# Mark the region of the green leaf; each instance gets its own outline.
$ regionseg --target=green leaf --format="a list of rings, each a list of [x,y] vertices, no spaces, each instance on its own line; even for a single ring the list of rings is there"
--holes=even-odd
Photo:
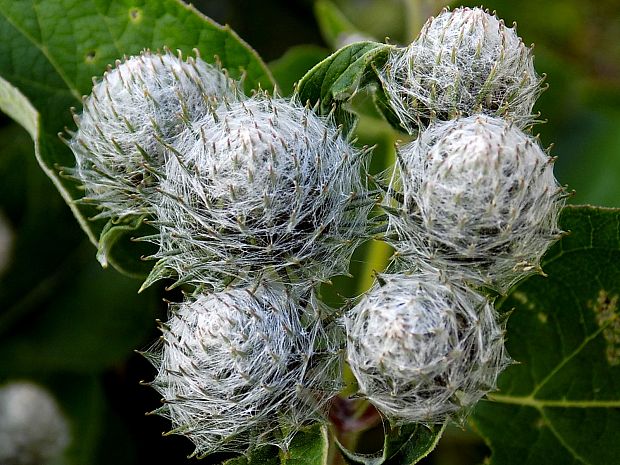
[[[417,463],[429,454],[434,449],[442,435],[446,425],[437,425],[429,427],[421,424],[413,424],[393,428],[387,433],[385,437],[383,450],[380,455],[364,455],[352,453],[341,446],[340,447],[346,462],[351,465],[412,465]]]
[[[13,86],[0,76],[0,110],[9,115],[27,131],[34,141],[37,133],[37,112],[26,98],[20,93],[18,89]]]
[[[91,208],[76,205],[73,201],[82,196],[75,183],[60,176],[60,168],[75,165],[71,152],[56,135],[72,122],[69,106],[80,107],[82,95],[90,93],[92,76],[102,76],[107,64],[126,55],[135,55],[145,48],[158,49],[165,47],[188,54],[195,48],[206,61],[214,62],[216,54],[234,79],[245,75],[245,85],[248,90],[260,86],[271,89],[273,84],[269,71],[254,51],[226,26],[220,26],[202,15],[192,7],[177,0],[88,0],[77,2],[70,0],[0,0],[0,42],[4,47],[0,60],[0,108],[27,128],[34,140],[37,158],[43,169],[54,182],[93,244],[97,244],[105,222],[94,222],[87,220],[95,213]],[[130,274],[144,274],[144,264],[139,260],[143,244],[131,253],[132,260],[118,257],[115,246],[108,251],[111,262]],[[118,250],[119,255],[129,253],[126,249]]]
[[[519,284],[499,306],[502,312],[514,310],[507,326],[507,351],[519,363],[508,368],[499,378],[499,392],[491,394],[477,406],[471,422],[490,446],[493,452],[489,463],[493,465],[529,464],[562,465],[578,464],[605,465],[617,462],[620,450],[620,314],[618,307],[620,296],[620,210],[584,206],[565,208],[561,217],[561,227],[570,232],[545,255],[542,265],[549,277],[535,276]]]
[[[318,423],[301,430],[294,437],[287,451],[285,452],[274,446],[266,446],[253,450],[247,455],[234,458],[226,461],[223,465],[327,465],[328,455],[328,434],[326,426]]]
[[[381,68],[386,60],[388,52],[392,46],[375,42],[366,41],[351,44],[337,51],[310,70],[301,80],[298,84],[297,93],[302,102],[309,102],[313,105],[318,104],[319,113],[326,114],[332,110],[332,106],[336,104],[336,119],[350,129],[351,124],[345,113],[341,111],[342,105],[348,102],[354,94],[364,87],[372,83],[377,84],[376,90],[381,91],[376,69]]]
[[[153,326],[157,304],[154,291],[141,296],[136,295],[137,283],[109,270],[102,270],[92,258],[92,248],[83,235],[66,205],[31,155],[32,142],[26,132],[14,123],[0,130],[0,205],[14,236],[7,270],[0,277],[0,374],[11,375],[50,372],[58,369],[85,372],[99,371],[123,360],[134,348],[143,345]]]
[[[317,0],[314,5],[314,10],[321,34],[326,43],[333,49],[341,48],[344,44],[351,43],[351,39],[362,40],[372,40],[372,37],[363,33],[354,25],[350,21],[334,3],[328,0]]]
[[[287,96],[294,92],[296,83],[303,77],[306,72],[329,55],[328,50],[322,47],[311,45],[301,45],[289,48],[284,55],[270,63],[269,67],[278,85],[280,94]]]
[[[266,446],[254,450],[246,456],[242,456],[227,460],[222,465],[280,465],[279,450],[276,446]]]
[[[281,465],[327,465],[329,444],[327,428],[325,425],[317,423],[312,426],[302,430],[296,434],[291,443],[287,452],[280,452]]]
[[[0,130],[0,210],[4,213],[13,237],[10,249],[8,266],[0,277],[0,334],[10,329],[11,325],[28,313],[41,307],[47,300],[56,298],[59,284],[67,274],[76,275],[77,270],[72,262],[72,251],[84,238],[66,205],[32,156],[32,141],[24,129],[14,123]]]
[[[110,219],[103,229],[100,235],[97,254],[97,258],[102,266],[106,267],[109,262],[117,269],[125,270],[125,274],[139,278],[148,274],[153,267],[153,262],[148,260],[142,260],[143,267],[139,267],[139,263],[129,261],[135,259],[134,254],[141,252],[140,257],[147,257],[154,254],[153,245],[145,242],[140,242],[136,244],[132,237],[142,237],[154,234],[156,229],[146,224],[143,217],[132,219],[125,223],[116,223]]]
[[[240,456],[226,461],[221,465],[280,465],[279,450],[276,446],[265,446],[253,451],[246,456]]]

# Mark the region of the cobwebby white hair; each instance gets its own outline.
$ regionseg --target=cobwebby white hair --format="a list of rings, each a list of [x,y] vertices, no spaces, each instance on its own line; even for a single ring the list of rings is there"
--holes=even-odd
[[[196,446],[194,455],[203,456],[216,451],[242,452],[266,444],[273,444],[285,449],[299,428],[310,421],[324,421],[326,403],[340,390],[340,343],[336,333],[328,332],[316,317],[316,301],[309,302],[310,312],[281,288],[261,287],[253,291],[239,289],[199,296],[172,307],[171,318],[162,327],[161,343],[145,354],[159,371],[151,385],[163,396],[164,405],[155,412],[171,419],[173,426],[171,433],[186,435]]]
[[[84,185],[85,198],[80,201],[95,204],[100,210],[99,218],[120,218],[130,215],[141,215],[149,212],[142,191],[151,189],[150,196],[155,195],[152,189],[166,158],[167,143],[198,119],[213,111],[222,99],[236,100],[242,95],[238,83],[232,81],[217,67],[206,63],[198,57],[185,60],[168,52],[161,54],[147,52],[116,62],[116,67],[106,72],[100,82],[95,83],[91,94],[83,99],[83,112],[75,117],[77,131],[70,133],[71,139],[67,142],[76,159],[76,166],[66,171]]]
[[[155,257],[160,259],[147,283],[174,270],[179,282],[188,282],[218,290],[236,280],[236,285],[268,278],[278,280],[283,274],[291,283],[316,283],[339,273],[346,273],[350,256],[363,237],[367,215],[373,202],[368,200],[361,174],[367,154],[355,148],[345,140],[329,120],[318,116],[310,109],[286,100],[259,94],[247,100],[231,103],[216,117],[207,115],[178,137],[173,144],[176,156],[167,160],[160,186],[162,200],[153,206],[160,234],[152,239],[160,246]]]
[[[441,281],[437,273],[422,273],[411,276],[400,274],[379,276],[384,285],[375,285],[346,316],[345,322],[347,333],[347,360],[357,380],[360,394],[367,398],[386,416],[398,424],[410,422],[443,423],[447,418],[461,418],[478,400],[495,387],[497,377],[509,361],[504,349],[502,328],[496,323],[496,315],[491,304],[482,296],[465,286]]]
[[[475,285],[483,285],[504,292],[518,280],[534,272],[540,272],[540,259],[550,245],[559,238],[558,217],[566,196],[553,175],[553,159],[544,152],[537,141],[506,120],[482,115],[435,123],[420,134],[417,140],[400,148],[397,172],[392,182],[390,196],[399,211],[390,215],[387,239],[397,251],[396,255],[406,269],[415,269],[420,261]]]
[[[417,39],[407,47],[393,49],[386,64],[381,73],[382,82],[391,105],[402,124],[410,133],[436,119],[443,120],[480,113],[510,118],[523,128],[533,121],[532,108],[541,90],[542,79],[535,72],[531,49],[524,45],[514,29],[505,26],[503,22],[480,8],[458,8],[452,11],[446,9],[436,17],[428,20]]]

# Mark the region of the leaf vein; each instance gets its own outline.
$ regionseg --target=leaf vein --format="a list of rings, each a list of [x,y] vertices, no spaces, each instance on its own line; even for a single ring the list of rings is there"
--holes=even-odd
[[[537,399],[531,395],[527,396],[514,396],[498,394],[487,394],[489,400],[499,403],[532,407],[539,410],[545,408],[620,408],[620,400],[573,400],[563,399],[559,400],[543,399]]]
[[[549,429],[556,438],[565,449],[576,459],[585,465],[592,465],[581,456],[568,444],[560,433],[554,428],[553,424],[545,414],[543,409],[539,410],[542,417]]]
[[[75,98],[79,101],[81,100],[81,96],[74,83],[72,83],[62,70],[59,64],[54,60],[42,38],[41,43],[38,43],[35,38],[26,33],[26,31],[16,25],[16,23],[5,14],[5,17],[15,29],[21,33],[37,47],[53,67],[59,76],[66,84],[71,94]],[[39,6],[35,0],[32,4],[35,17],[40,30],[43,31],[42,23],[40,19]]]
[[[534,389],[530,395],[533,397],[538,393],[543,386],[547,383],[569,362],[583,350],[588,343],[594,339],[603,331],[604,327],[599,328],[593,333],[587,336],[579,346],[571,353],[566,357],[561,360],[549,373],[541,382],[536,385]]]
[[[122,54],[122,48],[118,41],[118,37],[115,37],[110,26],[110,19],[108,15],[102,10],[98,10],[95,3],[95,9],[97,13],[101,18],[106,27],[109,34],[111,40],[117,52],[117,56],[120,57]],[[126,29],[130,26],[126,23],[127,24]]]

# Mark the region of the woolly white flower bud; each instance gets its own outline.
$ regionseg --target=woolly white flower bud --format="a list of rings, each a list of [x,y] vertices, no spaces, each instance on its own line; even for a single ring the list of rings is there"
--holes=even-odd
[[[490,390],[494,389],[497,376],[507,364],[508,359],[504,352],[502,328],[496,323],[493,307],[485,298],[466,287],[441,282],[436,274],[427,273],[415,276],[397,275],[383,275],[384,285],[374,287],[350,313],[346,319],[348,344],[347,357],[362,393],[386,416],[398,423],[413,422],[443,422],[446,418],[461,415]]]
[[[482,284],[503,292],[521,278],[540,270],[540,259],[550,245],[559,237],[558,218],[565,196],[553,174],[553,160],[540,148],[538,141],[503,119],[480,115],[430,125],[417,140],[401,148],[399,152],[402,189],[401,210],[391,213],[389,228],[394,237],[388,238],[407,268],[415,268],[420,260],[476,285]]]
[[[179,281],[206,284],[218,290],[237,278],[241,282],[257,280],[267,271],[272,280],[281,269],[291,273],[286,279],[294,282],[324,280],[335,274],[346,272],[350,256],[360,240],[372,201],[368,201],[361,175],[365,152],[360,152],[343,139],[339,131],[328,121],[296,103],[259,94],[249,100],[229,104],[219,120],[207,116],[175,141],[177,158],[168,160],[161,186],[164,198],[154,208],[159,219],[160,234],[155,240],[161,248],[156,256],[161,259],[148,283],[171,269],[175,271]]]
[[[83,99],[83,113],[75,118],[78,129],[68,143],[76,158],[76,168],[68,171],[84,184],[87,198],[102,208],[101,217],[119,217],[145,213],[145,204],[140,191],[154,185],[154,174],[164,162],[167,143],[195,121],[213,111],[217,99],[236,99],[240,94],[238,87],[219,69],[197,58],[186,61],[170,53],[159,55],[147,51],[123,62],[117,61],[116,68],[109,70],[100,82],[94,85],[91,95]]]
[[[459,115],[467,116],[478,113],[509,117],[522,127],[532,122],[532,108],[541,90],[541,80],[535,72],[531,49],[525,46],[517,35],[515,29],[506,27],[502,21],[479,8],[458,8],[453,11],[445,10],[438,16],[427,21],[417,39],[406,48],[393,50],[382,72],[382,81],[391,104],[402,124],[410,132],[414,132],[420,124],[437,119],[446,120]]]
[[[10,465],[43,465],[49,463],[56,463],[69,442],[69,427],[66,419],[60,410],[55,400],[47,390],[33,383],[20,381],[8,383],[0,388],[0,463]]]
[[[253,292],[240,289],[200,296],[173,308],[170,320],[163,327],[162,345],[145,354],[159,371],[152,385],[163,396],[164,405],[156,412],[172,420],[174,428],[171,433],[186,435],[196,446],[194,454],[203,456],[215,451],[241,452],[265,444],[274,444],[285,449],[295,433],[306,422],[323,419],[326,402],[340,390],[340,362],[338,342],[327,336],[320,321],[312,315],[300,312],[301,308],[287,293],[280,289],[263,287]]]

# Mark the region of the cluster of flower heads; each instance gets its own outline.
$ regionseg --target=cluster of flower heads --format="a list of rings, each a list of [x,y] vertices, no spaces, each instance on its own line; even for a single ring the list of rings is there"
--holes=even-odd
[[[196,444],[196,456],[218,451],[242,452],[269,443],[285,449],[301,425],[324,418],[329,400],[341,390],[340,355],[343,345],[361,393],[393,422],[443,422],[449,418],[459,418],[496,385],[497,376],[510,361],[504,350],[503,325],[481,288],[504,292],[519,279],[540,270],[540,258],[560,233],[557,222],[564,195],[553,175],[552,160],[523,129],[535,121],[531,110],[541,88],[531,55],[511,27],[479,8],[444,11],[425,25],[419,38],[405,49],[395,49],[381,74],[384,90],[402,125],[418,139],[400,148],[397,163],[384,200],[388,221],[385,239],[395,250],[391,272],[378,276],[378,283],[339,320],[314,297],[315,284],[347,270],[351,254],[367,233],[367,218],[373,202],[360,175],[368,152],[353,148],[328,117],[322,117],[297,102],[258,93],[249,97],[218,68],[199,60],[147,53],[118,64],[92,90],[69,143],[77,160],[71,172],[85,187],[86,199],[100,208],[99,217],[118,222],[145,217],[158,233],[141,239],[157,244],[156,263],[144,286],[166,277],[194,289],[183,303],[170,305],[170,320],[161,325],[162,339],[144,354],[159,371],[151,384],[163,397],[163,406],[156,411],[172,420],[173,433],[186,435]]]
[[[503,345],[503,328],[488,299],[480,293],[484,288],[504,294],[515,282],[532,273],[541,272],[540,259],[550,245],[559,238],[558,217],[565,195],[553,175],[553,159],[541,149],[538,140],[521,129],[533,122],[532,108],[541,86],[534,69],[531,54],[511,28],[481,9],[460,8],[453,11],[446,10],[425,25],[418,39],[406,48],[394,50],[382,73],[383,87],[401,123],[417,140],[398,148],[398,159],[384,200],[388,221],[385,239],[395,250],[391,273],[379,276],[379,283],[345,317],[348,344],[346,357],[357,379],[360,392],[394,422],[442,422],[449,418],[457,418],[495,386],[497,377],[509,361]]]
[[[327,402],[341,389],[340,369],[342,330],[323,316],[327,311],[314,297],[315,284],[347,270],[349,258],[360,241],[371,204],[361,177],[368,151],[356,149],[343,137],[331,117],[321,117],[300,103],[259,92],[250,97],[243,95],[241,83],[231,80],[222,70],[201,60],[147,52],[117,63],[84,99],[84,112],[75,118],[78,129],[67,142],[76,157],[76,167],[68,171],[85,186],[85,199],[99,208],[98,218],[106,218],[116,224],[143,218],[156,229],[155,235],[139,238],[157,245],[156,263],[144,286],[162,278],[172,278],[175,285],[189,285],[193,291],[182,304],[172,304],[161,342],[144,354],[159,371],[152,384],[164,399],[159,413],[171,419],[174,433],[186,435],[194,442],[196,456],[218,451],[242,452],[267,443],[285,448],[301,425],[325,418]]]
[[[360,175],[367,153],[355,148],[345,140],[330,118],[324,118],[296,102],[259,93],[247,98],[240,90],[240,83],[230,80],[222,71],[198,58],[185,61],[168,53],[162,55],[147,53],[120,62],[95,85],[91,95],[84,98],[84,112],[75,118],[78,128],[68,143],[76,156],[76,167],[69,170],[84,186],[87,195],[80,201],[94,203],[99,209],[99,217],[120,221],[145,215],[158,229],[158,235],[146,238],[159,246],[158,261],[147,285],[162,277],[174,277],[177,281],[221,290],[233,281],[243,279],[251,284],[267,274],[272,278],[283,269],[292,270],[304,287],[309,280],[322,281],[339,272],[346,272],[347,260],[360,241],[358,231],[363,228],[368,209],[358,200],[366,194]]]

